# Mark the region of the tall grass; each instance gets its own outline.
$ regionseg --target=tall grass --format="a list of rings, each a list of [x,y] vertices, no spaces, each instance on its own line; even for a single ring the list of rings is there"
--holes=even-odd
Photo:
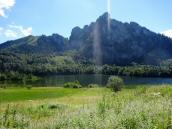
[[[50,100],[44,103],[40,101],[35,101],[33,105],[28,105],[24,102],[19,104],[15,102],[13,105],[6,105],[5,108],[1,109],[0,118],[0,128],[16,128],[39,129],[97,129],[172,129],[172,87],[162,86],[164,87],[142,87],[127,89],[117,93],[113,93],[109,90],[103,89],[107,92],[101,92],[101,94],[93,94],[93,92],[99,91],[99,88],[94,89],[90,89],[85,93],[57,99],[55,102]],[[76,101],[80,101],[77,104]]]

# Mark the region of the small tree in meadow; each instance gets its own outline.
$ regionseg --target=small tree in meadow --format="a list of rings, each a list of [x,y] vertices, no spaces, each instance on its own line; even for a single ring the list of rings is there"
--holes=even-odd
[[[75,81],[73,82],[68,82],[64,84],[64,88],[82,88],[82,86],[79,81]]]
[[[107,87],[111,88],[114,92],[116,92],[121,91],[124,84],[124,82],[122,78],[116,76],[113,76],[109,77],[107,85]]]

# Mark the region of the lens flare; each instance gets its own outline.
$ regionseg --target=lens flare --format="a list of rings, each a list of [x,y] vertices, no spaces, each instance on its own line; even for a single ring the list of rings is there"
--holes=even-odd
[[[110,31],[111,26],[110,28],[111,20],[111,0],[107,0],[107,7],[108,17],[107,21],[108,19],[108,31]]]
[[[102,55],[101,49],[101,45],[100,41],[101,43],[100,34],[100,30],[99,25],[100,24],[96,23],[93,34],[93,45],[94,51],[93,49],[94,63],[97,65],[101,65],[102,63]]]

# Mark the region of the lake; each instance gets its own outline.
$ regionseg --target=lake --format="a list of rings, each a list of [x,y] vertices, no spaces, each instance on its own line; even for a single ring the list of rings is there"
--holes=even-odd
[[[29,81],[25,82],[21,81],[6,81],[0,82],[1,86],[2,84],[11,85],[24,85],[41,86],[61,86],[65,83],[67,82],[71,82],[77,80],[83,85],[85,86],[89,84],[95,84],[104,85],[106,84],[108,79],[110,75],[99,75],[101,74],[89,75],[84,74],[82,75],[64,75],[46,76],[44,77],[39,80],[32,82],[34,81]],[[172,84],[172,78],[152,78],[134,77],[122,77],[127,85],[134,84],[134,85],[137,84]]]

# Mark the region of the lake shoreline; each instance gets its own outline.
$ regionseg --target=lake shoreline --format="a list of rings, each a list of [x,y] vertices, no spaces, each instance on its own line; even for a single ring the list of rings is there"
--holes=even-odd
[[[106,85],[108,78],[112,75],[94,74],[77,74],[75,75],[58,75],[46,76],[42,76],[41,78],[30,80],[10,80],[0,81],[0,85],[12,86],[16,86],[20,85],[27,86],[38,87],[42,86],[46,87],[51,86],[57,87],[55,86],[63,86],[65,83],[70,82],[78,81],[84,86],[86,86],[90,84],[97,84],[101,86],[102,86]],[[157,85],[168,84],[172,84],[172,78],[168,78],[150,77],[133,77],[119,76],[123,78],[126,85]]]

